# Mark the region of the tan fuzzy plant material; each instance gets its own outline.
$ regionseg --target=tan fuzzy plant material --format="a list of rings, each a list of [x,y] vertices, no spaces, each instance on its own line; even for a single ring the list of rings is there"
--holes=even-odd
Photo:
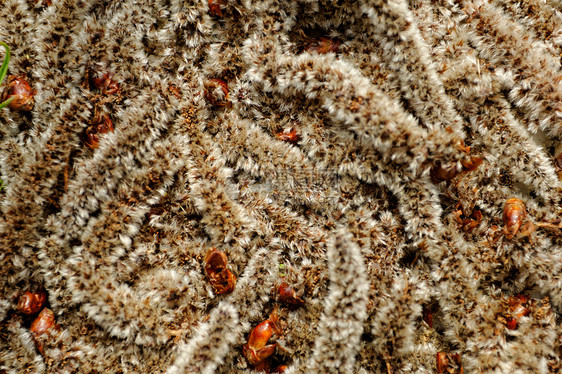
[[[0,60],[4,60],[0,98],[14,100],[0,108],[0,373],[163,373],[560,373],[562,369],[562,0],[346,0],[1,0]]]

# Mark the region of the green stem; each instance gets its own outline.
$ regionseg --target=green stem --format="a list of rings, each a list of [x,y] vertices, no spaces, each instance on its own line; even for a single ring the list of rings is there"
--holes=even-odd
[[[13,96],[9,98],[8,99],[1,103],[0,104],[0,109],[4,108],[4,107],[8,106],[15,97],[16,96]]]
[[[3,42],[0,42],[0,45],[4,47],[5,49],[5,57],[0,68],[0,84],[2,83],[7,73],[9,61],[11,55],[10,50],[7,44]],[[0,104],[0,109],[1,109],[8,105],[14,98],[13,96]]]
[[[0,68],[0,83],[2,82],[7,73],[9,61],[11,56],[10,50],[7,44],[3,42],[0,42],[0,45],[4,47],[5,49],[5,57],[3,62]]]

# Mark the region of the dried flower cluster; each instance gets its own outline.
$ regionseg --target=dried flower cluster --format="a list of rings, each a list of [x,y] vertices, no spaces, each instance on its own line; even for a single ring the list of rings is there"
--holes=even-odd
[[[553,373],[562,371],[562,32],[561,0],[369,0],[347,1],[309,0],[165,0],[143,1],[59,0],[4,0],[0,20],[0,39],[10,47],[9,79],[1,83],[2,100],[21,92],[27,101],[0,110],[0,363],[0,373],[248,373],[252,372],[317,373]]]

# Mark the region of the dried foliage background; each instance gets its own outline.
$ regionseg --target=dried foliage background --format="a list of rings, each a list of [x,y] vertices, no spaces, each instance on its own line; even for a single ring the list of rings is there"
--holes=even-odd
[[[64,0],[1,0],[0,38],[13,48],[9,74],[25,74],[37,93],[30,113],[0,112],[0,176],[5,185],[1,192],[0,371],[7,373],[140,373],[251,372],[241,352],[249,332],[275,308],[274,287],[282,278],[294,285],[306,302],[302,308],[280,311],[284,332],[275,361],[289,365],[288,373],[335,372],[434,372],[436,351],[460,353],[465,372],[544,373],[561,372],[562,243],[559,231],[542,227],[529,238],[506,239],[501,232],[503,203],[513,196],[523,200],[534,222],[555,222],[561,215],[561,182],[555,159],[561,151],[561,100],[562,4],[559,0],[492,1],[470,0],[259,1],[226,0],[220,17],[210,14],[207,1]],[[60,330],[52,333],[41,356],[34,345],[28,322],[16,310],[17,296],[35,285],[45,287]],[[238,282],[232,294],[216,296],[203,271],[205,253],[213,246],[225,252]],[[460,173],[449,182],[432,183],[430,165],[466,160],[460,141],[485,162],[476,171]],[[535,304],[516,330],[508,330],[501,321],[509,295],[528,294]],[[86,147],[82,137],[98,109],[111,116],[116,131],[102,136],[98,150]],[[204,97],[205,85],[216,77],[229,82],[229,105],[217,107]],[[120,91],[108,98],[87,83],[92,70],[112,72]],[[322,53],[306,48],[323,36],[342,42],[336,53]],[[481,210],[484,219],[471,232],[457,221],[459,208],[467,216],[474,210]],[[280,140],[276,135],[293,127],[301,137],[296,145]],[[422,322],[422,308],[433,311],[433,328]]]

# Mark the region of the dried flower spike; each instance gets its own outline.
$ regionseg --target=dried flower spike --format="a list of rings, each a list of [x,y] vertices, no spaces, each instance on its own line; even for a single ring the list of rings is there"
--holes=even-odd
[[[514,198],[510,198],[505,204],[503,212],[504,233],[506,238],[509,239],[513,238],[516,235],[526,216],[526,212],[524,203],[520,199]]]
[[[2,94],[1,100],[11,109],[17,111],[29,111],[33,109],[35,92],[31,87],[27,81],[25,75],[20,75],[18,76],[9,76],[7,84]]]
[[[249,336],[248,343],[243,346],[243,354],[251,365],[255,367],[274,353],[277,345],[277,343],[267,344],[270,338],[275,335],[278,336],[282,334],[282,331],[279,325],[279,321],[277,312],[277,308],[275,308],[267,320],[261,323],[253,329]]]
[[[304,304],[304,302],[297,294],[294,288],[286,282],[282,282],[277,289],[277,298],[279,302],[295,306],[299,306]]]
[[[22,313],[28,315],[32,315],[38,313],[44,306],[47,300],[47,296],[45,291],[42,290],[34,293],[26,292],[20,297],[17,305],[17,309]]]
[[[225,253],[217,250],[216,248],[212,248],[208,253],[205,259],[205,271],[216,293],[221,294],[232,292],[236,283],[236,278],[232,272],[227,269],[228,260]]]

